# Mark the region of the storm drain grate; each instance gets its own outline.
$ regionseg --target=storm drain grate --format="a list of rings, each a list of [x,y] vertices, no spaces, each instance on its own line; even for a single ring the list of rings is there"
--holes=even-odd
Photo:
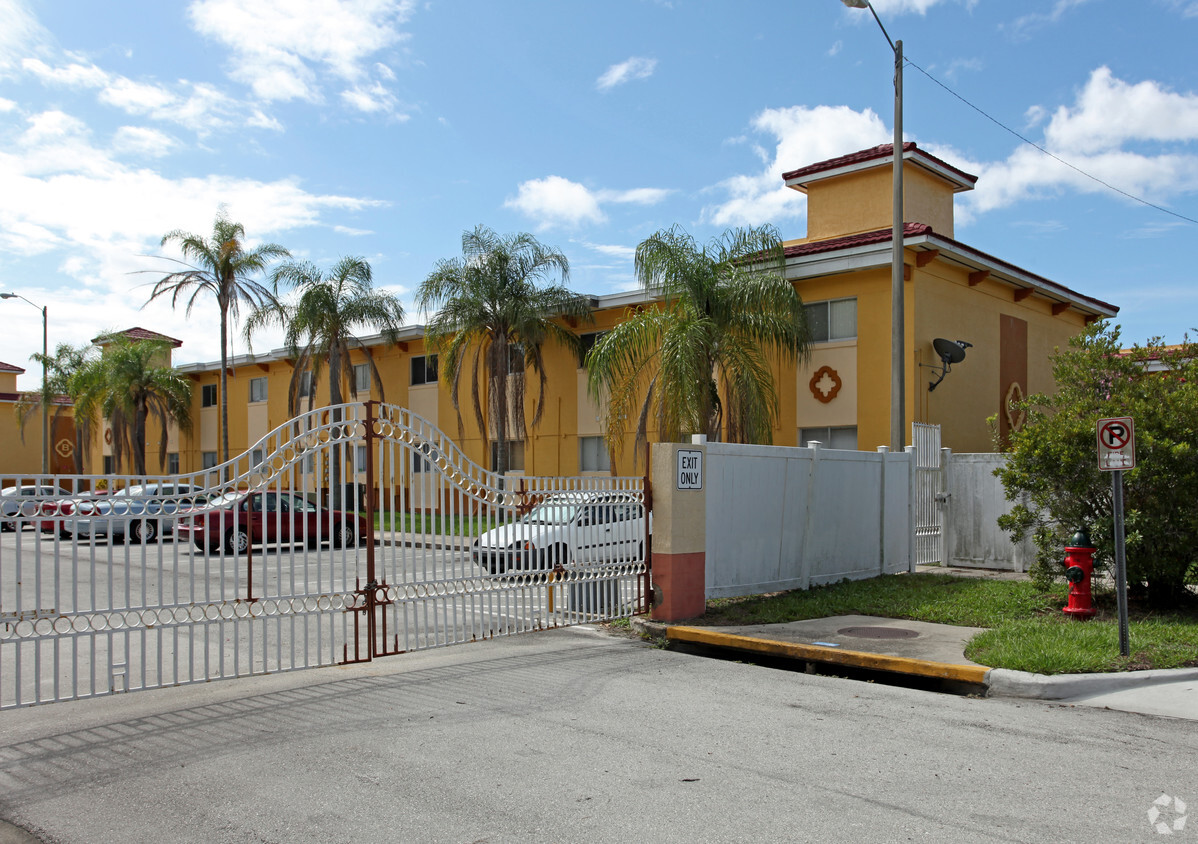
[[[839,634],[852,637],[874,639],[905,639],[916,638],[919,634],[915,631],[906,629],[889,627],[849,627],[838,630]]]

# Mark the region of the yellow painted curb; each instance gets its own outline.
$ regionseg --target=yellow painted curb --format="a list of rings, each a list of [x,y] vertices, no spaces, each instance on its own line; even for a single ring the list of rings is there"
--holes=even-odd
[[[693,643],[818,662],[895,672],[984,685],[989,668],[985,666],[961,665],[804,644],[762,639],[719,632],[706,628],[679,626],[669,626],[666,631],[667,638],[674,641]]]

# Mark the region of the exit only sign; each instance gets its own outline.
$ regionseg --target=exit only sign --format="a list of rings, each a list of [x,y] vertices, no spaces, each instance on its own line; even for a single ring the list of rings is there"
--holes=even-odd
[[[698,450],[678,450],[677,455],[677,490],[703,489],[703,452]]]

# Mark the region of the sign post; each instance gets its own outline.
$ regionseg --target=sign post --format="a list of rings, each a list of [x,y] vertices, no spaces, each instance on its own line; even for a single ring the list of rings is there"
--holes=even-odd
[[[1112,493],[1117,603],[1119,619],[1119,637],[1120,655],[1130,656],[1125,548],[1123,490],[1122,471],[1135,467],[1134,438],[1134,426],[1132,417],[1098,419],[1097,430],[1099,470],[1112,472]]]

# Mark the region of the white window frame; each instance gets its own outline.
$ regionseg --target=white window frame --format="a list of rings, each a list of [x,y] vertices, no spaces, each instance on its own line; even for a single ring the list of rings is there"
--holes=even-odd
[[[855,340],[858,335],[857,299],[853,296],[844,298],[834,299],[805,303],[804,307],[808,315],[808,322],[810,326],[810,314],[817,309],[823,310],[826,314],[825,323],[827,327],[828,337],[812,337],[812,343],[824,343]],[[843,307],[845,303],[851,303],[853,310],[853,328],[851,333],[833,332],[834,321],[832,312],[834,308]]]
[[[610,454],[603,436],[579,436],[579,471],[584,472],[599,472],[610,473],[611,468],[610,461]],[[588,461],[589,452],[597,457],[595,461]]]
[[[267,401],[268,395],[268,380],[265,376],[259,377],[251,378],[249,382],[249,403],[257,403]],[[260,388],[260,395],[256,395],[256,388]]]
[[[354,388],[356,392],[360,393],[364,392],[369,394],[371,390],[371,376],[369,363],[363,363],[353,365]]]

